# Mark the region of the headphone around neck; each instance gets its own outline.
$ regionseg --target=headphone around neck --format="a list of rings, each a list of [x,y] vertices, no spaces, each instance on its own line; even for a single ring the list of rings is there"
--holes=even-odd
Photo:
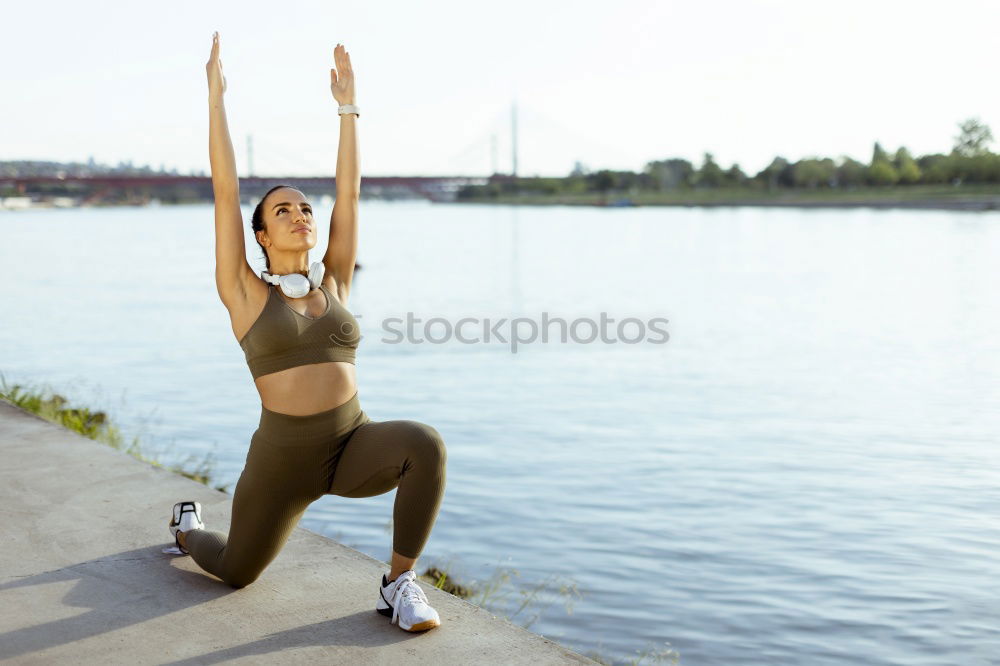
[[[299,298],[305,296],[313,289],[319,287],[325,274],[325,266],[320,260],[312,263],[308,272],[308,278],[299,273],[292,273],[284,275],[274,275],[267,271],[261,273],[262,279],[271,284],[278,285],[286,296],[293,298]]]

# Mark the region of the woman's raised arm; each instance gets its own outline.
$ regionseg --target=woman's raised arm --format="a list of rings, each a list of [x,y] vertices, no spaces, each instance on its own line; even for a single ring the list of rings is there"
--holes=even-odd
[[[335,276],[339,292],[338,297],[342,304],[346,305],[348,301],[357,253],[360,186],[360,158],[357,135],[356,114],[348,113],[340,116],[340,134],[335,178],[336,198],[331,218],[328,247],[323,259],[326,270]],[[339,105],[355,104],[354,74],[349,54],[343,44],[337,44],[334,50],[335,68],[331,68],[331,92]]]
[[[215,206],[216,250],[216,283],[220,297],[228,308],[239,301],[245,301],[247,279],[255,276],[246,259],[242,216],[240,206],[239,185],[233,148],[229,133],[224,103],[226,83],[219,54],[219,37],[217,31],[213,36],[211,54],[206,66],[209,90],[209,145],[211,172]]]

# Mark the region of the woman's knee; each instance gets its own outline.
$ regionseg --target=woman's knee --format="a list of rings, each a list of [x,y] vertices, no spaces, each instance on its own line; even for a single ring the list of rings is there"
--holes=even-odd
[[[229,574],[222,577],[223,581],[232,587],[238,589],[243,588],[253,583],[259,578],[260,572],[238,572],[240,573]]]
[[[263,572],[270,560],[259,556],[235,558],[224,565],[219,576],[223,581],[232,587],[238,589],[246,587],[255,582]]]
[[[435,427],[413,420],[414,431],[413,442],[421,459],[432,464],[445,465],[447,458],[447,449],[443,437]]]

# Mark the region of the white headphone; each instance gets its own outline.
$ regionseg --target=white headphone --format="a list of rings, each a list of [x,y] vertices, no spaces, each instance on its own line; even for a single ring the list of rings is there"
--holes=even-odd
[[[273,275],[267,271],[263,271],[261,276],[266,282],[280,286],[283,293],[291,298],[299,298],[305,296],[314,288],[318,288],[325,274],[325,266],[320,260],[311,264],[308,274],[308,278],[298,273],[294,273],[283,275]]]

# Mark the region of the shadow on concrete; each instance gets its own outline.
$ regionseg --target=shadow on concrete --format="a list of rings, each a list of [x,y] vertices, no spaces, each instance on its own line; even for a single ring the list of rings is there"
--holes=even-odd
[[[13,630],[0,634],[0,660],[10,659],[122,629],[179,611],[190,612],[200,605],[231,595],[245,596],[232,604],[252,606],[271,602],[272,589],[255,584],[238,590],[205,573],[188,571],[171,563],[178,558],[161,552],[166,543],[101,557],[45,572],[15,578],[0,585],[0,605],[10,608],[21,608],[25,624],[36,617],[31,608],[48,609],[41,612],[51,616],[53,607],[61,607],[68,612],[75,608],[88,609],[82,613]],[[403,632],[375,611],[373,602],[372,610],[276,633],[244,645],[227,648],[174,663],[214,663],[240,656],[262,654],[302,646],[374,646],[390,644],[422,635]],[[66,584],[73,584],[67,592]]]
[[[200,664],[212,664],[252,655],[260,655],[297,648],[317,646],[343,646],[376,647],[419,638],[424,632],[409,633],[389,624],[389,620],[375,611],[373,606],[370,611],[359,612],[345,617],[328,620],[272,634],[253,642],[173,662],[165,662],[165,666],[176,666]]]
[[[0,584],[0,603],[9,607],[18,602],[16,591],[22,588],[77,581],[69,592],[63,592],[63,587],[52,588],[47,594],[65,594],[59,602],[44,605],[50,608],[60,603],[65,607],[90,609],[84,613],[0,634],[0,659],[8,659],[134,625],[156,617],[192,607],[239,591],[203,574],[192,573],[171,565],[172,556],[160,552],[165,544],[122,552],[10,581]],[[37,589],[25,596],[22,605],[47,593]],[[26,618],[32,617],[30,611],[25,611]]]

